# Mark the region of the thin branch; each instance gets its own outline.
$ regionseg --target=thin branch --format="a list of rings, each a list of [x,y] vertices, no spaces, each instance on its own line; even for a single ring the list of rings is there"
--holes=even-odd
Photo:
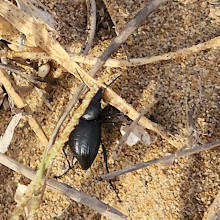
[[[95,35],[96,27],[96,4],[95,0],[90,0],[91,8],[90,6],[91,10],[90,8],[91,13],[91,24],[90,28],[88,27],[89,32],[88,41],[87,41],[85,49],[83,50],[83,54],[84,56],[88,54],[89,51],[92,46],[93,40]],[[89,24],[90,22],[88,22],[88,26]],[[86,9],[89,10],[89,8]],[[89,17],[88,20],[90,20]]]
[[[53,146],[58,135],[60,129],[62,125],[69,113],[76,103],[80,97],[85,88],[85,87],[84,83],[81,83],[78,89],[78,91],[76,95],[74,97],[70,102],[66,108],[64,112],[61,116],[51,136],[50,137],[46,150],[45,155],[48,155],[48,153]],[[44,191],[45,193],[47,183],[51,169],[51,166],[49,166],[48,171],[47,169],[46,174],[43,183],[41,194],[41,200],[43,199]],[[63,144],[65,141],[66,140],[63,140]],[[62,144],[61,142],[60,146]],[[52,160],[51,163],[52,165]]]
[[[161,55],[148,57],[136,58],[132,58],[128,60],[130,61],[124,60],[120,60],[109,58],[107,60],[104,64],[103,66],[110,67],[120,67],[133,66],[137,66],[144,65],[156,62],[168,60],[189,55],[205,50],[213,48],[214,49],[220,47],[220,37],[216,37],[203,43],[198,44],[191,47],[178,50],[178,51],[166,53]],[[1,56],[6,57],[13,58],[18,57],[22,57],[25,59],[52,59],[49,55],[44,52],[30,52],[25,52],[27,51],[22,52],[12,51],[14,52],[9,51]],[[71,55],[71,56],[75,62],[81,63],[89,65],[93,65],[97,62],[98,58],[94,57],[77,55],[78,54],[73,54],[75,55]]]
[[[25,69],[21,67],[8,64],[6,64],[0,63],[0,68],[7,70],[12,71],[16,73],[21,72],[25,72]]]
[[[11,71],[19,75],[24,78],[33,83],[37,83],[35,82],[38,81],[44,83],[49,83],[54,85],[57,84],[57,81],[54,79],[46,77],[41,77],[37,75],[27,74],[25,69],[21,67],[13,65],[0,63],[0,69],[4,69],[10,71]],[[36,73],[36,71],[34,70],[32,71]]]
[[[96,63],[89,72],[89,73],[91,76],[95,76],[98,71],[109,57],[112,53],[116,52],[120,45],[125,42],[132,33],[142,24],[151,13],[157,9],[159,5],[167,1],[165,0],[152,0],[151,2],[146,5],[143,9],[138,12],[134,18],[130,20],[119,34],[119,35],[114,38],[111,43],[104,52],[98,59]]]
[[[45,95],[45,91],[44,91],[36,86],[35,85],[35,89],[37,93],[38,93],[41,98],[43,102],[48,108],[51,112],[53,109],[53,107],[49,101],[46,97]]]
[[[91,197],[84,193],[79,191],[68,185],[51,179],[50,178],[47,182],[48,187],[68,197],[73,200],[82,204],[94,210],[110,219],[126,220],[129,218],[128,217],[124,215],[124,214],[112,207],[102,202],[95,198]],[[16,172],[21,174],[27,178],[32,180],[36,177],[36,172],[29,168],[8,157],[5,155],[0,153],[0,163]]]
[[[163,157],[158,158],[145,162],[135,165],[119,170],[114,172],[103,175],[99,178],[102,180],[112,179],[116,177],[117,176],[130,172],[135,171],[142,168],[159,163],[164,163],[172,161],[176,159],[184,156],[188,156],[194,154],[217,147],[220,145],[220,140],[219,140],[206,144],[197,146],[193,148],[181,151],[177,151],[175,154],[171,154]]]

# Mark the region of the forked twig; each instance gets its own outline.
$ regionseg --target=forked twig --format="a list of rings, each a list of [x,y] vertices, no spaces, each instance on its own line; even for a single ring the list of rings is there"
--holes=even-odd
[[[49,179],[46,183],[48,187],[68,197],[73,200],[82,204],[94,210],[110,219],[126,220],[129,219],[129,218],[119,211],[95,198],[91,197],[84,193],[79,191],[68,185],[63,183],[61,183],[55,180]],[[31,180],[35,178],[37,172],[21,164],[5,155],[0,153],[0,163],[16,172],[21,174],[27,178]]]
[[[177,151],[176,154],[172,154],[158,158],[145,162],[135,165],[119,170],[114,172],[103,175],[99,178],[102,180],[106,180],[115,178],[117,176],[130,172],[135,171],[142,168],[147,167],[151,165],[159,163],[163,163],[173,161],[178,158],[185,156],[188,156],[197,153],[217,147],[220,145],[220,140],[219,140],[206,144],[197,146],[193,148],[181,151]]]

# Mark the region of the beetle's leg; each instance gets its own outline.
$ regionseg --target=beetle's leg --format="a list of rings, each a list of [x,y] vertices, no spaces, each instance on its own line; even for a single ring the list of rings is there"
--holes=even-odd
[[[68,167],[66,171],[62,174],[57,176],[55,175],[54,174],[54,178],[59,179],[60,178],[69,172],[70,168],[71,170],[72,168],[69,161],[67,157],[67,153],[66,153],[65,149],[68,144],[68,140],[64,145],[62,149],[63,152],[66,158],[68,163]]]
[[[107,160],[107,156],[106,149],[101,140],[101,144],[103,152],[104,161],[107,173],[109,173],[108,164]]]
[[[62,150],[65,156],[68,163],[69,168],[71,168],[70,162],[69,162],[66,151],[65,150],[66,146],[68,145],[68,141],[66,142],[65,143],[62,149]]]
[[[103,151],[103,155],[106,168],[107,173],[109,173],[108,165],[107,160],[107,156],[106,149],[102,142],[102,141],[101,139],[101,144]],[[119,199],[120,202],[121,200],[119,196],[118,197],[118,192],[116,188],[113,184],[111,180],[109,180],[109,183],[112,188],[116,194],[118,199]]]

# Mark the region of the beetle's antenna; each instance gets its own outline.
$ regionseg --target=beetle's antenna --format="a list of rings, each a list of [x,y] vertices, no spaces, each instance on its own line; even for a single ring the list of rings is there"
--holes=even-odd
[[[108,87],[116,81],[121,75],[121,74],[117,76],[113,81],[108,84],[104,83],[106,85],[106,89]]]

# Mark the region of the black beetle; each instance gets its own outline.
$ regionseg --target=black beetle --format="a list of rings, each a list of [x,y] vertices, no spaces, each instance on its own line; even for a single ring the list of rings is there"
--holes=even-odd
[[[101,125],[99,119],[100,114],[102,110],[101,107],[101,103],[102,95],[104,90],[100,88],[92,99],[84,113],[81,117],[78,124],[72,132],[70,133],[68,142],[65,143],[65,147],[68,143],[73,155],[77,160],[80,164],[83,170],[90,168],[97,155],[101,143],[103,151],[104,160],[107,173],[109,173],[106,150],[101,140]],[[121,201],[115,188],[113,185],[111,180],[108,180],[112,188],[116,193],[120,201]],[[60,176],[56,176],[57,179],[62,176],[68,172],[71,168],[69,161],[68,160],[69,168],[65,173]],[[118,77],[111,82],[108,86],[112,84]],[[63,148],[66,158],[67,156]]]
[[[102,146],[106,171],[109,172],[107,162],[107,157],[106,150],[101,140],[101,125],[99,121],[99,117],[102,110],[101,107],[101,103],[102,95],[105,89],[100,88],[94,96],[88,106],[84,113],[81,117],[78,124],[73,131],[69,134],[69,140],[66,142],[64,148],[67,144],[69,145],[73,155],[77,160],[80,164],[83,170],[90,168],[97,155],[101,143]],[[106,85],[109,86],[117,80],[120,76],[119,74],[110,84]],[[68,172],[71,167],[68,160],[69,168],[63,175]],[[67,156],[63,147],[63,151],[66,157]],[[56,178],[62,177],[62,176],[56,176]]]
[[[82,116],[81,117],[79,121],[79,123],[75,128],[70,134],[68,143],[73,154],[73,156],[77,159],[81,166],[83,170],[87,170],[92,164],[98,152],[99,147],[101,143],[101,126],[98,120],[98,116],[100,115],[101,111],[101,100],[103,91],[104,90],[100,89],[98,91],[92,99],[89,105]]]

